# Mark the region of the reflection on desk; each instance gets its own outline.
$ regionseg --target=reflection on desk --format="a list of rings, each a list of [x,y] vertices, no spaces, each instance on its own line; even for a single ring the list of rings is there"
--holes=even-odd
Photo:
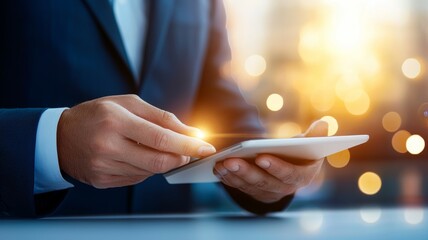
[[[183,215],[144,215],[82,217],[33,220],[8,220],[0,222],[0,239],[76,239],[80,240],[89,239],[176,239],[231,239],[235,240],[244,239],[354,239],[360,240],[377,238],[382,239],[428,239],[428,222],[423,216],[427,216],[428,208],[402,208],[392,209],[370,208],[338,210],[307,210],[283,212],[265,217],[257,217],[244,213],[193,214]]]

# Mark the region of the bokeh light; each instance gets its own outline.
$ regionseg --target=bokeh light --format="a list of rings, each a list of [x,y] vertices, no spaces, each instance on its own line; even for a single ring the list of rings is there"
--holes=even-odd
[[[425,146],[425,142],[423,138],[419,135],[416,134],[409,137],[406,142],[406,148],[408,152],[415,155],[419,154],[424,150]]]
[[[405,60],[402,65],[402,71],[405,76],[410,79],[414,79],[418,77],[420,75],[421,71],[421,64],[417,59],[413,58],[409,58]]]
[[[318,91],[312,94],[311,95],[311,99],[310,97],[311,104],[316,110],[321,112],[325,112],[331,109],[333,106],[335,102],[335,98],[333,93],[331,91],[325,90],[323,91]]]
[[[422,204],[423,200],[423,176],[420,171],[415,167],[409,167],[404,170],[400,177],[400,196],[402,204],[407,205],[413,205],[418,204],[416,205]]]
[[[407,140],[411,135],[408,131],[404,130],[400,130],[393,135],[392,142],[392,146],[396,152],[401,153],[406,153],[407,151],[406,142]]]
[[[381,216],[382,211],[381,210],[380,208],[376,207],[372,207],[370,208],[364,208],[360,210],[360,215],[362,220],[367,223],[372,224],[378,222]]]
[[[422,222],[424,218],[424,212],[423,208],[408,208],[404,210],[404,220],[408,223],[414,225],[418,224]]]
[[[361,115],[365,114],[368,110],[370,106],[370,99],[367,93],[364,91],[360,89],[356,89],[355,91],[350,92],[344,102],[345,102],[345,106],[349,113],[353,115]]]
[[[327,158],[328,163],[333,167],[338,168],[342,168],[349,164],[350,158],[350,152],[347,148],[346,150],[342,151],[339,152],[329,156]]]
[[[325,116],[320,119],[328,123],[328,136],[332,136],[337,133],[339,126],[338,122],[337,121],[334,117],[330,116]]]
[[[245,69],[248,74],[249,75],[255,77],[262,75],[265,72],[266,68],[266,61],[262,56],[258,55],[250,55],[245,61]]]
[[[398,130],[400,128],[401,124],[401,119],[400,115],[396,112],[389,112],[385,114],[382,119],[382,124],[385,130],[389,132],[394,132]]]
[[[301,228],[305,231],[308,232],[314,232],[318,231],[321,227],[323,223],[324,218],[322,212],[318,210],[305,210],[307,211],[303,211],[301,215],[299,220]]]
[[[300,125],[294,122],[284,122],[286,123],[282,123],[278,128],[276,132],[276,137],[281,138],[286,138],[293,137],[297,135],[302,133],[302,129],[301,129]]]
[[[372,172],[366,172],[360,176],[358,180],[358,186],[361,192],[362,192],[367,195],[373,195],[377,193],[381,188],[382,184],[381,178],[376,173]]]
[[[269,110],[274,111],[278,111],[281,109],[282,109],[284,103],[283,101],[283,97],[280,95],[275,93],[270,95],[269,95],[266,101],[266,104]]]

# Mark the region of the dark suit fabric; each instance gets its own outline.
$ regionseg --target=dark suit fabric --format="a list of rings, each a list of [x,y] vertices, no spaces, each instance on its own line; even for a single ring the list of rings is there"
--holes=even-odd
[[[226,34],[224,10],[220,1],[166,0],[150,1],[148,19],[149,23],[145,49],[142,79],[133,79],[122,41],[108,1],[92,0],[15,0],[3,2],[0,12],[0,211],[3,216],[33,217],[46,215],[117,214],[135,213],[186,212],[191,210],[190,185],[168,185],[162,176],[156,176],[136,186],[99,190],[66,177],[76,186],[72,189],[33,196],[34,160],[35,137],[39,118],[46,108],[71,107],[82,102],[104,96],[133,93],[138,95],[144,100],[158,107],[172,112],[188,124],[208,125],[212,132],[227,133],[262,133],[263,129],[259,123],[256,110],[245,102],[234,83],[222,74],[221,69],[231,58]],[[220,148],[241,138],[214,141],[215,145]]]

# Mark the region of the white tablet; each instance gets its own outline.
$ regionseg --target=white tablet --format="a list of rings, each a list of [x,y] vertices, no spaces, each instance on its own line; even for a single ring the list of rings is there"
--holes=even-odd
[[[195,160],[186,165],[163,174],[169,184],[190,183],[217,182],[218,178],[213,173],[213,169],[216,162],[229,158],[235,157],[242,158],[254,158],[259,154],[266,153],[289,158],[298,159],[315,160],[320,159],[335,153],[355,146],[364,143],[369,139],[369,135],[351,135],[347,136],[314,137],[298,138],[250,140],[241,142],[205,158]]]

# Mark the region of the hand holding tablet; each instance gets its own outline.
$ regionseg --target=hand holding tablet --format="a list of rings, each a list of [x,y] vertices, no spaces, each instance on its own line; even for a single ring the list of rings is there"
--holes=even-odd
[[[229,158],[253,158],[260,154],[265,153],[287,158],[311,160],[316,160],[346,149],[353,147],[368,141],[369,135],[350,135],[348,136],[314,137],[298,138],[274,139],[249,140],[239,143],[210,156],[205,158],[196,160],[184,166],[164,174],[165,178],[170,184],[187,183],[216,182],[220,180],[213,174],[213,169],[216,162]]]

